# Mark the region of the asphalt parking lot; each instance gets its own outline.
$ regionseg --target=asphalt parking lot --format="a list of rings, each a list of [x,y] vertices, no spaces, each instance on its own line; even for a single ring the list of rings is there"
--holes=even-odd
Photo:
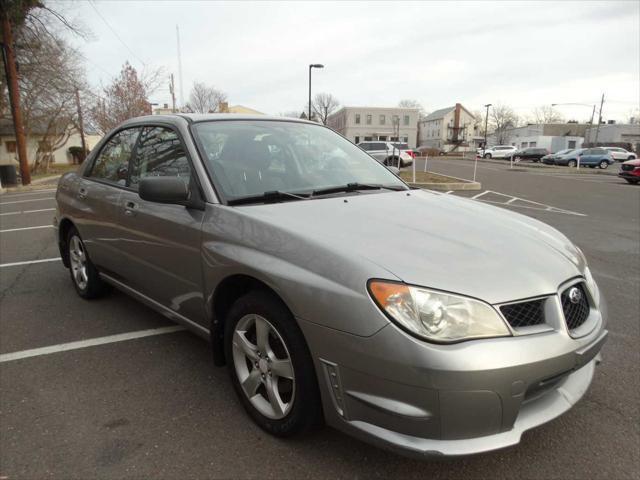
[[[591,388],[581,402],[561,418],[525,434],[519,446],[488,454],[443,462],[410,460],[367,445],[326,427],[302,438],[283,440],[271,438],[251,422],[236,399],[225,369],[213,367],[207,343],[186,331],[166,330],[171,324],[161,316],[117,291],[100,300],[87,302],[77,296],[60,261],[51,226],[54,203],[51,187],[38,191],[0,195],[0,479],[79,478],[268,478],[297,477],[318,478],[639,478],[640,467],[640,188],[608,175],[566,175],[561,172],[511,171],[507,165],[479,162],[477,174],[483,190],[461,194],[535,217],[561,230],[584,251],[609,306],[609,339]],[[429,170],[465,178],[473,176],[473,161],[429,160]],[[20,358],[8,354],[82,341],[77,349]],[[149,336],[123,336],[117,341],[90,343],[91,339],[148,331]]]

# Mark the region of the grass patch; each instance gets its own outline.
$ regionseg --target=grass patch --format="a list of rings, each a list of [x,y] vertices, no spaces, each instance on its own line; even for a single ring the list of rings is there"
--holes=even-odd
[[[416,171],[416,183],[446,183],[459,182],[459,180],[449,177],[442,175],[430,172],[420,172]],[[408,182],[413,182],[413,174],[410,170],[408,171],[402,171],[400,175],[402,179]]]

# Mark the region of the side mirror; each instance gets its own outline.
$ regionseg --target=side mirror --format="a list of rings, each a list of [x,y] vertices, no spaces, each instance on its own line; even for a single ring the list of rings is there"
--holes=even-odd
[[[139,185],[139,195],[141,199],[157,203],[172,204],[184,204],[189,201],[190,196],[189,185],[185,178],[172,176],[173,177],[145,177],[140,180]]]

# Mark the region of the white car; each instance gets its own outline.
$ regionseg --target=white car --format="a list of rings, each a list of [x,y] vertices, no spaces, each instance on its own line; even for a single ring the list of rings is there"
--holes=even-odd
[[[510,158],[518,149],[514,146],[505,146],[500,145],[496,146],[490,147],[484,151],[482,156],[487,159],[490,158]]]
[[[400,149],[391,142],[379,141],[364,141],[356,145],[365,151],[377,160],[387,166],[398,166],[398,161],[400,161],[400,167],[405,167],[413,164],[413,157],[405,150]]]
[[[610,152],[614,160],[619,161],[624,161],[636,159],[637,155],[635,153],[627,151],[626,149],[618,147],[601,147]]]

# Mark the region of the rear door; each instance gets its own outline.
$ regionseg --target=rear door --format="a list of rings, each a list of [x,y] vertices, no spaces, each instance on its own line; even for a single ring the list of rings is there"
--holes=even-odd
[[[92,262],[103,272],[117,272],[119,268],[119,201],[126,185],[129,163],[140,128],[130,128],[115,132],[103,146],[84,176],[79,180],[76,195],[80,207],[75,213],[75,223],[84,242]]]
[[[147,126],[142,130],[131,164],[128,181],[128,189],[122,193],[119,203],[119,222],[122,227],[121,238],[121,248],[123,261],[122,280],[130,287],[195,322],[202,321],[203,315],[201,237],[201,229],[204,211],[179,205],[160,204],[143,200],[138,196],[138,186],[141,179],[148,176],[172,176],[181,178],[192,187],[192,194],[199,195],[198,183],[186,150],[178,133],[168,126]]]

